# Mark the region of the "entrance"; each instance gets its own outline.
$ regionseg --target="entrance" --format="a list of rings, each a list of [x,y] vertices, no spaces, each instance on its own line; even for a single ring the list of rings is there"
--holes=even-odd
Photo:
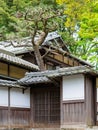
[[[58,87],[53,86],[53,84],[47,85],[48,84],[44,85],[39,85],[33,88],[32,87],[33,99],[33,111],[34,127],[58,127],[60,124],[60,88]]]

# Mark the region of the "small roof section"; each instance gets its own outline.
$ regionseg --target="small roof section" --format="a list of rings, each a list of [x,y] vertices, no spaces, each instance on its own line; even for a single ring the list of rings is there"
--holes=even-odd
[[[0,79],[0,87],[7,87],[18,88],[22,88],[22,89],[27,87],[17,84],[17,82],[15,81],[13,81]]]
[[[78,66],[74,67],[62,68],[55,70],[48,71],[50,70],[41,72],[36,72],[26,73],[25,77],[17,81],[19,84],[24,85],[36,84],[41,83],[45,83],[52,82],[51,78],[52,79],[59,77],[71,75],[84,73],[88,73],[92,75],[97,75],[97,72],[91,68],[86,66]]]
[[[9,55],[4,53],[0,53],[0,60],[10,63],[21,66],[22,67],[27,68],[31,70],[39,70],[38,66],[29,62],[22,59],[18,57]]]

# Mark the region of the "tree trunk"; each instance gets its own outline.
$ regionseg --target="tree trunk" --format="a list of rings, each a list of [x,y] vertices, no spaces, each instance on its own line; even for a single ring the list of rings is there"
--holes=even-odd
[[[44,63],[43,59],[39,50],[39,46],[37,45],[33,45],[35,58],[36,58],[36,61],[39,67],[40,71],[44,71],[45,69]]]

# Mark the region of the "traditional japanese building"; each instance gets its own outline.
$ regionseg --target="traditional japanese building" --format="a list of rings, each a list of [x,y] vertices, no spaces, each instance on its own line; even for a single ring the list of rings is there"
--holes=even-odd
[[[66,45],[62,39],[60,35],[59,35],[55,32],[51,32],[53,33],[49,33],[44,42],[40,47],[40,49],[39,47],[41,53],[44,58],[44,62],[46,69],[52,70],[57,68],[60,67],[60,68],[65,67],[79,66],[84,65],[90,66],[92,65],[87,62],[82,60],[72,55],[69,51]],[[15,55],[21,58],[34,64],[36,64],[36,62],[33,49],[31,42],[31,38],[29,37],[26,38],[18,40],[17,39],[13,41],[10,41],[0,42],[0,46],[1,48],[14,53],[14,55]],[[39,38],[37,37],[34,39],[36,40]]]
[[[98,99],[96,97],[97,86],[96,85],[96,76],[98,76],[98,74],[92,69],[86,66],[75,66],[77,67],[58,68],[60,69],[41,72],[35,72],[27,73],[25,77],[17,81],[21,85],[29,85],[31,89],[31,123],[32,127],[37,128],[62,128],[66,130],[75,130],[77,129],[82,130],[86,130],[86,127],[91,127],[96,126],[98,120],[97,119],[97,104],[96,104]]]
[[[17,82],[16,81],[24,76],[26,72],[38,71],[39,70],[38,66],[37,66],[15,56],[14,54],[4,50],[0,49],[0,129],[7,129],[24,127],[30,127],[30,96],[29,98],[30,93],[30,89],[27,90],[27,87],[17,84]],[[24,92],[25,90],[25,94]]]
[[[97,126],[97,100],[98,102],[97,95],[97,91],[98,83],[97,76],[98,78],[98,73],[92,69],[92,65],[87,62],[80,59],[72,55],[69,51],[67,47],[64,43],[62,39],[58,34],[54,32],[49,34],[40,48],[40,52],[44,58],[44,63],[47,71],[40,72],[35,60],[33,49],[31,45],[31,38],[26,38],[21,40],[12,41],[0,42],[0,100],[0,116],[0,129],[13,129],[17,128],[22,129],[45,128],[43,129],[50,128],[55,128],[68,130],[72,129],[73,130],[77,129],[80,130],[85,130],[87,126],[94,127],[92,126]]]

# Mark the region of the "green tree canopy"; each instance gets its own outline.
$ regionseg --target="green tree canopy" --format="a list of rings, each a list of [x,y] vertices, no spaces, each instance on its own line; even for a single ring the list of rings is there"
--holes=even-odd
[[[75,42],[72,42],[75,44],[70,44],[69,47],[72,52],[76,55],[84,59],[89,61],[96,66],[97,69],[98,67],[98,0],[56,0],[57,3],[61,5],[62,4],[64,5],[65,9],[64,14],[66,15],[66,19],[64,25],[65,23],[65,28],[68,35],[68,37],[65,36],[65,40],[66,39],[69,37],[68,41],[69,40],[67,44],[70,43],[70,38],[72,38],[74,37]]]

